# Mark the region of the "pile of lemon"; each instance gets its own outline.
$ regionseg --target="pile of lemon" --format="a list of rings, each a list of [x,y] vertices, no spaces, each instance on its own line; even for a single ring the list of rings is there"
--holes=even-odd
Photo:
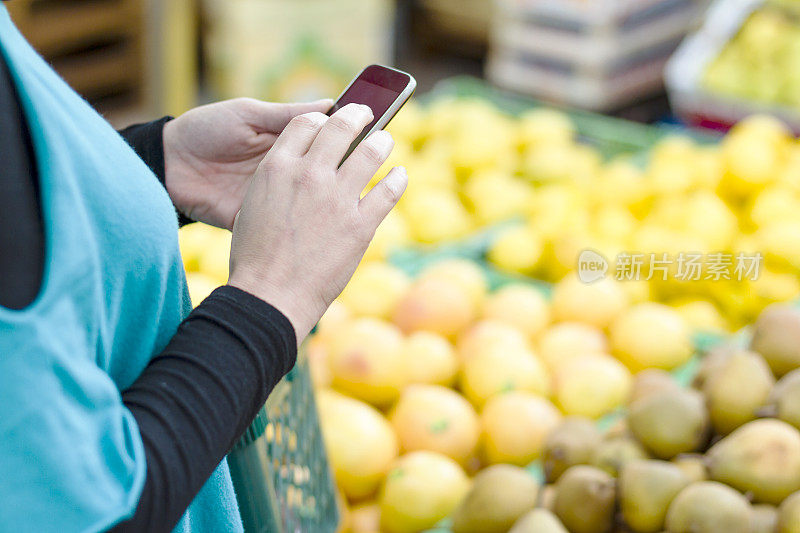
[[[323,434],[336,480],[350,509],[346,522],[351,531],[411,532],[429,528],[452,513],[468,489],[470,476],[486,466],[500,463],[524,466],[541,457],[546,436],[565,416],[576,415],[597,419],[623,406],[631,392],[632,374],[643,368],[673,369],[687,362],[693,354],[689,324],[677,310],[658,303],[633,303],[619,282],[608,279],[587,286],[571,275],[555,286],[549,299],[534,285],[513,282],[489,293],[483,269],[466,259],[447,259],[433,263],[413,280],[397,267],[376,260],[362,263],[347,288],[322,319],[307,348],[315,384]]]
[[[380,260],[393,248],[414,243],[436,243],[460,239],[481,228],[514,219],[520,220],[498,236],[487,253],[489,260],[504,270],[556,282],[575,268],[580,250],[595,249],[612,262],[622,252],[677,255],[681,252],[764,254],[765,261],[756,280],[704,280],[684,284],[655,279],[627,287],[640,300],[653,300],[675,305],[709,302],[723,314],[727,328],[736,329],[753,320],[766,304],[794,299],[800,294],[800,242],[794,237],[800,233],[800,144],[778,120],[758,115],[741,123],[718,144],[702,145],[685,136],[668,136],[653,148],[645,161],[624,156],[605,161],[597,149],[581,141],[568,115],[551,109],[535,109],[513,119],[482,99],[440,100],[424,108],[409,104],[389,126],[397,142],[394,152],[377,179],[392,165],[405,165],[409,174],[409,188],[396,210],[380,228],[367,257]]]

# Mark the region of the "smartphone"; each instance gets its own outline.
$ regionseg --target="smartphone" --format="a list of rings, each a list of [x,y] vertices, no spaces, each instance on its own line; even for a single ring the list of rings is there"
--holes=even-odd
[[[372,122],[365,127],[349,148],[342,161],[346,159],[360,142],[373,132],[383,129],[412,95],[416,87],[416,80],[409,73],[381,65],[369,65],[347,86],[327,114],[329,116],[342,107],[350,103],[357,103],[369,106],[373,112],[374,118]]]

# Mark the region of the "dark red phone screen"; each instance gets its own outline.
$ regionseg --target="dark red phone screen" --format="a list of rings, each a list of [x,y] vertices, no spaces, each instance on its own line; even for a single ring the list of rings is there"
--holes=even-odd
[[[355,80],[341,97],[327,113],[329,116],[342,107],[350,103],[357,103],[366,105],[370,107],[374,116],[373,121],[365,127],[352,144],[345,157],[350,154],[355,147],[363,140],[366,135],[386,112],[399,95],[396,91],[387,88],[364,80],[360,78]]]

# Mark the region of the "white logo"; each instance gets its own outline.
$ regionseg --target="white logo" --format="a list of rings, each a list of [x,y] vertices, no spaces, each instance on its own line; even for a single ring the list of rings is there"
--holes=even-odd
[[[589,284],[604,278],[608,270],[609,266],[608,260],[602,254],[590,249],[584,249],[579,255],[578,260],[577,271],[579,279],[584,283]]]

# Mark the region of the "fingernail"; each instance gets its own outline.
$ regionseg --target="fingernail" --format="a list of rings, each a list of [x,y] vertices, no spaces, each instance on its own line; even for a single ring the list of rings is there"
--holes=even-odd
[[[381,148],[384,148],[393,145],[394,141],[392,136],[388,131],[380,130],[372,134],[373,141],[380,145]]]

